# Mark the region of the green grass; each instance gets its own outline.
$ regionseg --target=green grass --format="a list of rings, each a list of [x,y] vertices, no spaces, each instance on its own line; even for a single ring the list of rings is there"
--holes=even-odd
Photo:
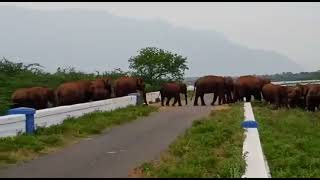
[[[187,177],[191,178],[202,177],[241,177],[245,169],[245,162],[242,155],[242,146],[244,138],[243,130],[240,125],[243,120],[243,110],[242,105],[238,104],[232,106],[230,109],[215,111],[208,117],[194,122],[191,128],[187,130],[183,136],[179,136],[177,140],[169,147],[168,151],[163,154],[159,160],[145,163],[136,169],[136,173],[139,172],[140,176],[147,177],[156,177],[165,178],[169,177],[174,178],[183,178]]]
[[[320,112],[309,112],[299,109],[291,109],[287,110],[283,108],[281,109],[275,110],[269,105],[262,103],[253,103],[253,110],[255,117],[259,123],[259,132],[263,150],[269,164],[272,177],[274,178],[279,177],[279,178],[288,177],[296,178],[311,177],[320,177]]]
[[[27,135],[23,134],[14,137],[0,138],[0,164],[4,165],[32,159],[42,154],[50,152],[87,137],[99,134],[107,130],[108,128],[134,120],[141,116],[146,116],[157,109],[156,107],[148,106],[144,106],[131,106],[108,112],[96,112],[90,113],[78,118],[70,118],[64,121],[62,124],[45,128],[39,128],[34,135]]]

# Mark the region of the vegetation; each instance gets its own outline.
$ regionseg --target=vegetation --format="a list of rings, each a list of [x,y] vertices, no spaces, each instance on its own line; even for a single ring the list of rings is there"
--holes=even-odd
[[[37,86],[42,86],[52,88],[56,88],[62,83],[71,81],[87,79],[85,80],[92,80],[98,77],[109,77],[115,79],[121,76],[126,75],[130,75],[130,73],[123,71],[119,68],[109,72],[108,71],[101,73],[98,72],[98,75],[91,73],[86,73],[76,70],[72,67],[62,68],[57,68],[56,72],[52,73],[45,72],[40,64],[35,63],[33,64],[16,63],[12,62],[5,58],[0,60],[0,115],[5,115],[11,104],[11,96],[14,91],[20,88],[25,88]],[[152,89],[149,84],[148,88]]]
[[[116,80],[118,77],[127,75],[130,76],[135,75],[143,77],[145,79],[147,92],[158,91],[161,83],[170,80],[183,80],[184,69],[188,69],[186,65],[186,59],[179,55],[170,52],[155,48],[146,48],[141,50],[139,55],[129,59],[130,65],[134,72],[124,71],[119,68],[113,70],[95,74],[93,73],[86,73],[76,70],[72,67],[62,68],[61,67],[57,68],[56,72],[52,73],[45,72],[40,64],[36,63],[32,64],[15,63],[5,58],[0,59],[0,115],[5,115],[11,104],[10,100],[12,93],[19,88],[26,88],[36,86],[43,86],[51,88],[55,88],[65,82],[77,80],[91,80],[100,77],[109,77]]]
[[[143,77],[145,81],[148,85],[153,87],[153,90],[158,90],[163,82],[172,81],[183,81],[184,71],[189,69],[186,64],[187,58],[162,49],[157,48],[153,47],[148,47],[140,50],[138,55],[130,58],[129,61],[130,65],[129,68],[132,69],[134,74],[138,76]]]
[[[320,78],[320,70],[313,72],[302,72],[298,73],[284,72],[280,74],[268,75],[263,75],[266,77],[274,81],[290,81],[307,80],[319,80]]]
[[[236,177],[240,178],[244,173],[245,167],[245,162],[242,153],[242,145],[244,138],[243,130],[240,125],[243,120],[243,107],[242,109],[239,103],[230,108],[222,110],[213,111],[209,117],[195,121],[190,129],[188,129],[184,135],[179,137],[174,143],[170,145],[168,152],[165,152],[158,161],[145,163],[136,169],[135,173],[143,177],[174,178],[187,178],[228,177]]]
[[[253,103],[253,110],[256,118],[259,123],[259,130],[263,151],[266,156],[271,173],[273,178],[303,178],[320,177],[320,172],[320,112],[308,112],[298,108],[296,109],[284,109],[273,110],[271,106],[260,103]]]
[[[45,128],[41,128],[37,129],[34,135],[27,135],[23,134],[13,137],[0,138],[0,164],[9,164],[31,159],[44,153],[46,153],[74,142],[82,138],[84,138],[101,133],[112,126],[119,125],[136,119],[141,116],[146,116],[150,113],[157,110],[157,108],[152,106],[128,106],[130,107],[115,110],[110,112],[96,112],[90,113],[78,118],[70,118],[64,121],[62,124]]]

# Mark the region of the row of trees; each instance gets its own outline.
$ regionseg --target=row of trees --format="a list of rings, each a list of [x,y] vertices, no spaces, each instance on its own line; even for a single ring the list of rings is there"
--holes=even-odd
[[[147,85],[147,89],[157,89],[162,82],[167,81],[183,81],[184,72],[188,69],[186,63],[187,58],[177,54],[161,49],[154,47],[148,47],[140,50],[136,56],[131,57],[128,59],[130,71],[124,71],[119,68],[109,71],[92,73],[90,74],[79,71],[72,67],[64,68],[59,67],[55,73],[51,74],[55,76],[65,77],[65,79],[91,79],[95,77],[103,77],[107,76],[115,79],[121,76],[128,75],[143,77]],[[39,75],[48,75],[51,73],[43,72],[43,66],[37,63],[33,64],[14,63],[5,58],[0,61],[0,72],[10,75],[21,73],[27,73],[27,72]]]
[[[284,72],[280,74],[281,73],[270,75],[265,75],[265,77],[269,78],[274,81],[291,81],[308,80],[319,80],[320,78],[320,70],[313,72],[302,72],[298,73]]]

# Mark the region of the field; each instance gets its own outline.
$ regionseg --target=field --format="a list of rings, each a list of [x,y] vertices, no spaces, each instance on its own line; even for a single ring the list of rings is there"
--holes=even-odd
[[[242,146],[244,138],[243,130],[240,125],[244,118],[242,104],[237,104],[225,109],[212,111],[211,115],[209,117],[195,121],[190,129],[188,129],[184,135],[179,137],[173,144],[171,144],[168,151],[163,153],[160,159],[153,162],[147,162],[145,163],[135,170],[135,174],[140,177],[158,177],[162,178],[167,177],[175,178],[194,177],[240,177],[244,173],[245,163],[242,157]]]
[[[272,177],[277,178],[290,177],[295,178],[316,177],[320,177],[320,112],[309,112],[299,109],[289,109],[291,110],[283,109],[273,110],[272,106],[261,103],[253,103],[252,106],[255,117],[259,124],[259,132],[263,150],[269,165]]]
[[[10,164],[32,159],[38,156],[58,149],[82,139],[105,132],[108,128],[135,120],[139,117],[148,115],[152,112],[157,110],[157,108],[153,106],[144,106],[130,106],[126,108],[119,109],[109,112],[96,112],[90,113],[78,118],[70,118],[66,120],[60,125],[52,126],[48,128],[39,128],[34,135],[27,135],[23,134],[14,137],[0,138],[0,164],[4,165],[6,164]]]

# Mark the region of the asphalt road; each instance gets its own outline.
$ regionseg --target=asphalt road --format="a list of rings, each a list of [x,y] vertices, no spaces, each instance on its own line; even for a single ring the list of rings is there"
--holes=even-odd
[[[15,165],[5,169],[0,169],[0,177],[42,177],[46,178],[61,177],[71,178],[78,177],[128,177],[129,172],[144,162],[153,160],[159,156],[161,152],[167,149],[168,145],[174,141],[178,135],[183,134],[186,129],[192,126],[192,121],[208,115],[213,108],[210,104],[212,97],[210,94],[210,99],[206,99],[207,106],[192,106],[193,102],[189,101],[190,105],[185,106],[183,101],[183,107],[163,107],[157,112],[150,114],[150,116],[140,118],[134,121],[111,129],[107,132],[91,139],[81,141],[54,153],[49,154],[19,165]]]

